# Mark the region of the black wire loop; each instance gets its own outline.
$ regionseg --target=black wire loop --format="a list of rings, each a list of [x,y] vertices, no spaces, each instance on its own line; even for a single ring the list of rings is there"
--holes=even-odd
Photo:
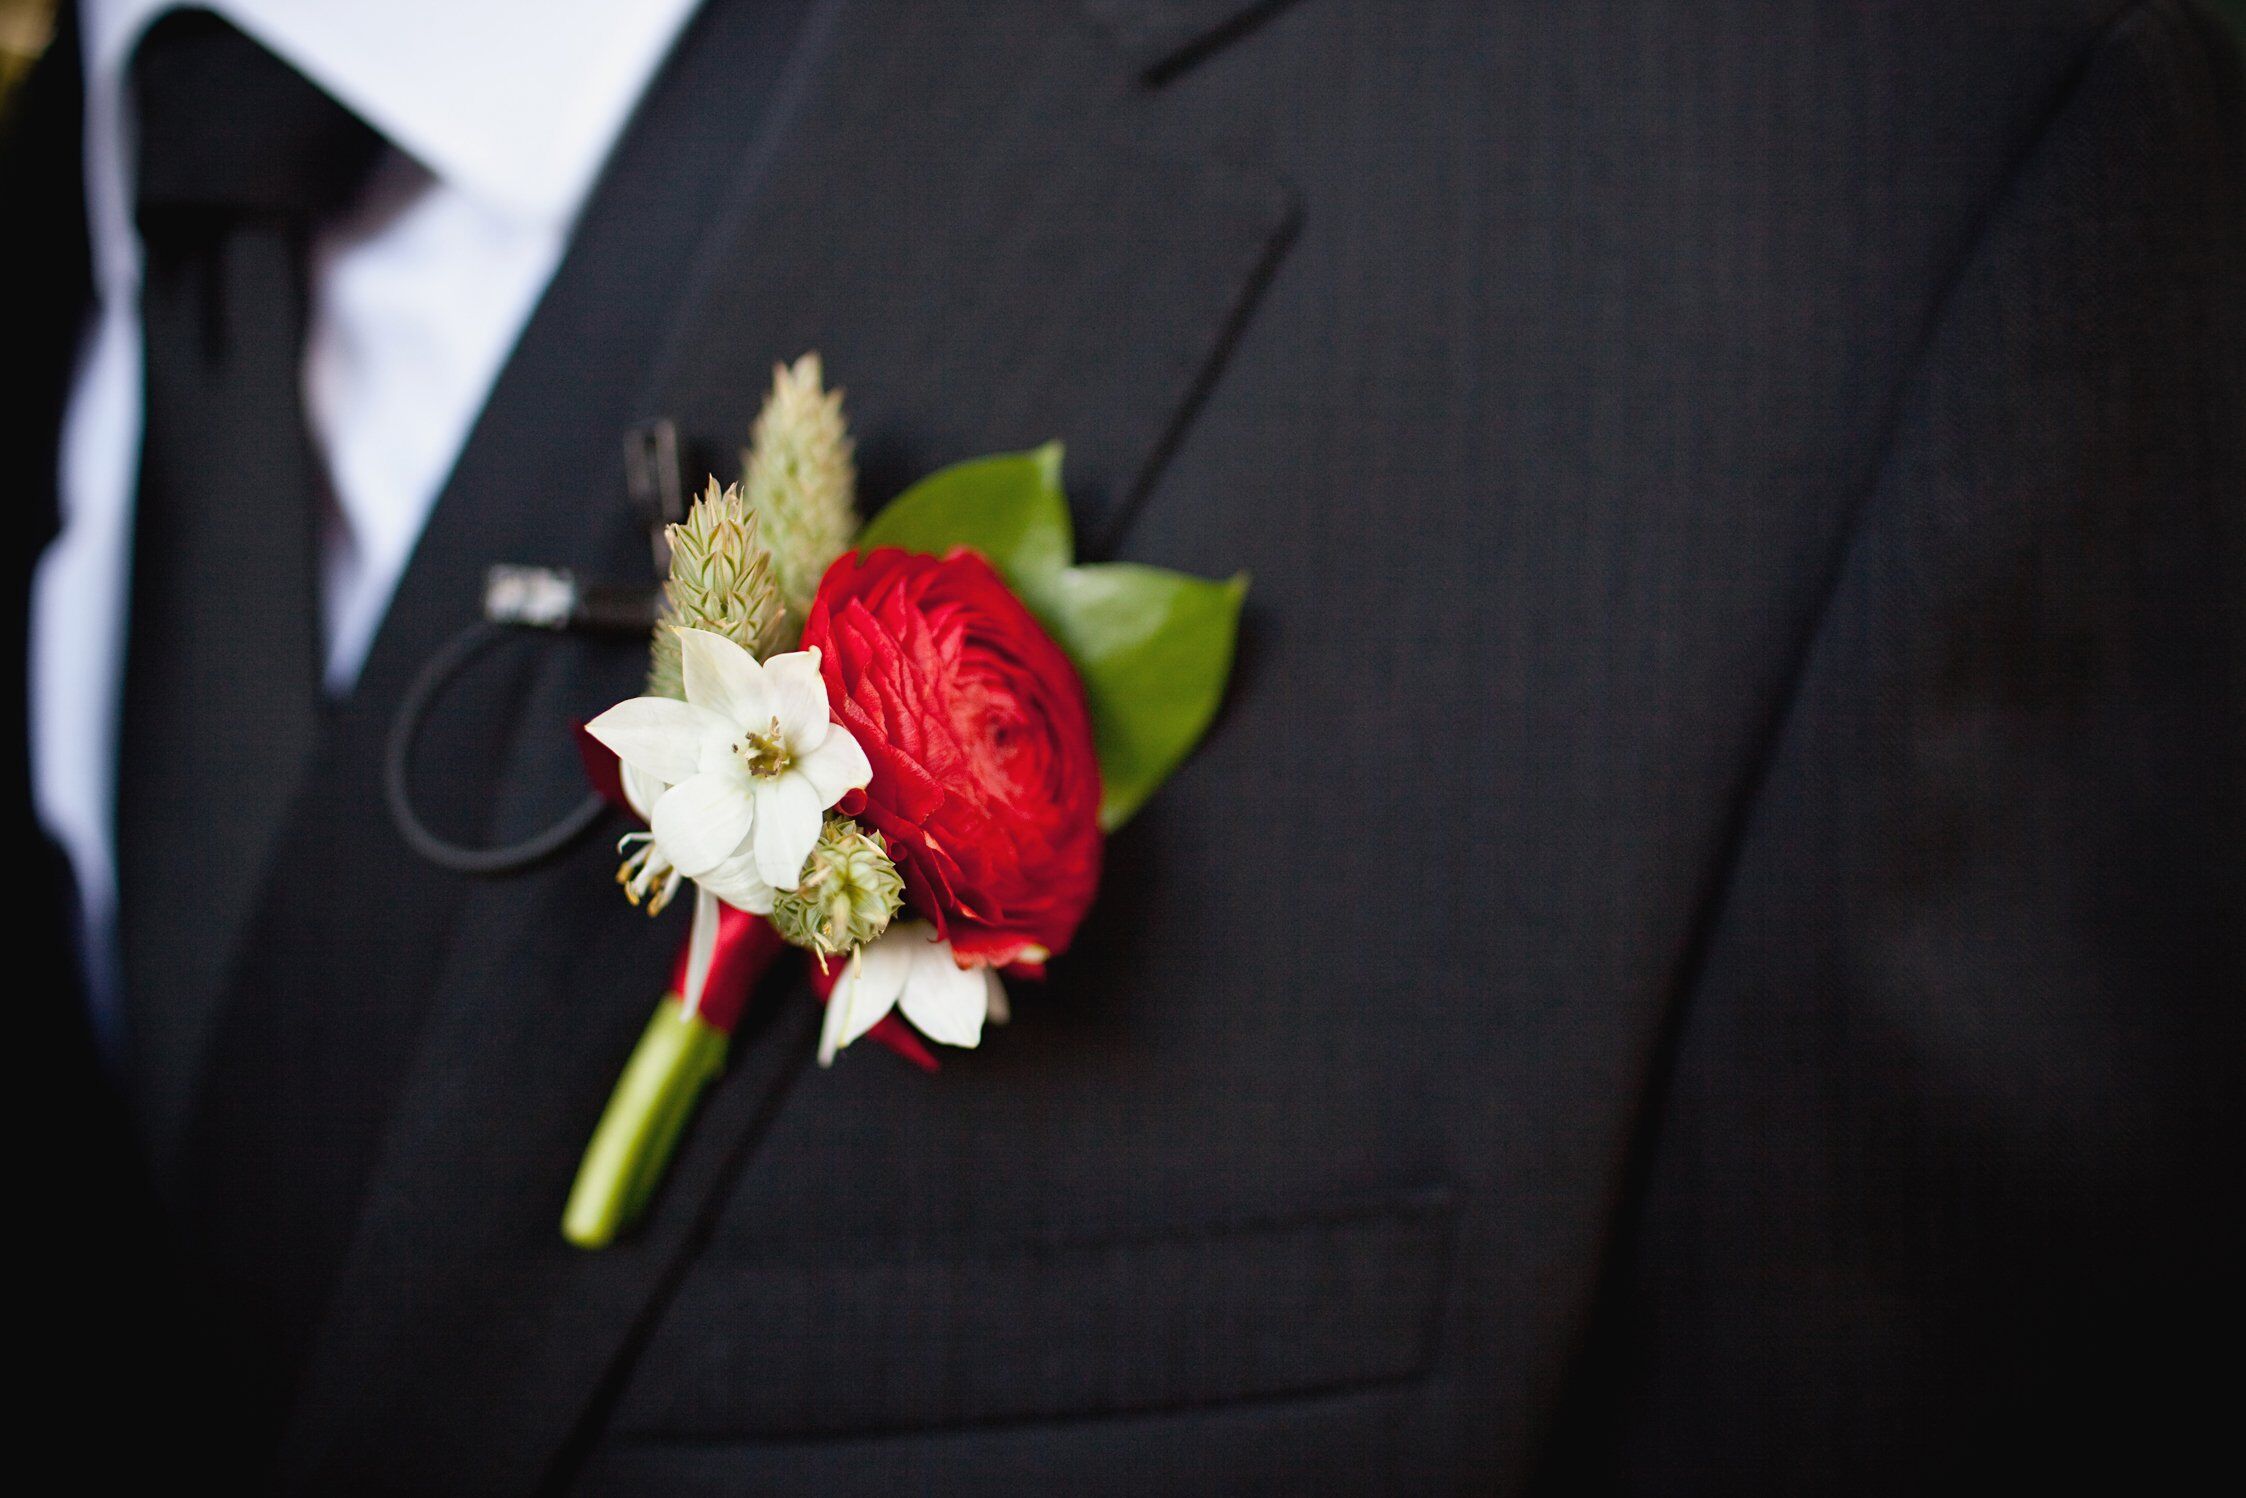
[[[557,855],[596,824],[609,804],[597,791],[538,834],[509,845],[481,850],[450,841],[431,830],[412,806],[409,769],[415,743],[437,697],[474,658],[503,635],[525,629],[647,639],[661,612],[663,578],[669,567],[668,527],[684,519],[685,495],[677,424],[665,418],[635,424],[623,436],[627,499],[631,513],[648,537],[656,580],[639,585],[582,580],[565,568],[503,564],[487,570],[483,619],[463,629],[427,660],[401,701],[386,740],[383,773],[386,807],[399,834],[418,855],[449,871],[488,877],[515,874]]]
[[[524,871],[558,854],[596,825],[609,804],[600,794],[592,793],[557,821],[532,836],[514,843],[489,849],[472,848],[444,838],[426,826],[412,804],[409,772],[412,753],[436,697],[472,660],[511,630],[497,623],[477,621],[452,638],[426,662],[401,701],[388,733],[383,767],[385,796],[390,816],[399,834],[417,854],[447,871],[492,878]]]

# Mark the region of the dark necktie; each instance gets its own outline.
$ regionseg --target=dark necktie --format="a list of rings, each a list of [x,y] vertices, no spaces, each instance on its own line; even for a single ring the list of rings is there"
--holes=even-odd
[[[316,552],[327,490],[303,417],[300,376],[308,309],[307,249],[316,224],[358,192],[382,145],[377,135],[273,55],[207,11],[164,16],[138,46],[131,69],[138,126],[136,213],[146,253],[142,296],[146,401],[119,757],[118,850],[127,1021],[143,1078],[155,1073],[156,1144],[167,1146],[166,1095],[199,1064],[198,1046],[322,716]]]

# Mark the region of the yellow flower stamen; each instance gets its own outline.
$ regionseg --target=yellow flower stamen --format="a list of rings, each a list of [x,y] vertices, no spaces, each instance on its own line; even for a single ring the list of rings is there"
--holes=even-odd
[[[775,715],[766,731],[748,733],[732,746],[733,752],[740,758],[751,775],[760,778],[776,778],[792,768],[793,758],[785,739],[779,718]]]

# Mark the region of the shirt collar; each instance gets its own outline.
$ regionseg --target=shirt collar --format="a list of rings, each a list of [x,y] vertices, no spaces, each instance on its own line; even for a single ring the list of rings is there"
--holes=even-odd
[[[284,59],[448,185],[503,213],[534,221],[560,224],[574,217],[641,95],[700,0],[361,0],[198,0]],[[115,99],[134,46],[152,21],[179,0],[88,0],[83,13],[89,78]]]

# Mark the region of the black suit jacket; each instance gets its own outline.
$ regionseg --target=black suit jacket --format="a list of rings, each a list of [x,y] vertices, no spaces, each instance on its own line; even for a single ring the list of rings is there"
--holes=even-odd
[[[2141,1477],[2210,1448],[2228,1402],[2195,1366],[2234,1351],[2242,992],[2246,992],[2246,184],[2239,70],[2211,20],[2180,0],[1837,5],[1177,0],[710,3],[641,110],[445,492],[354,695],[338,706],[223,993],[142,1027],[133,1064],[141,1151],[158,1183],[208,1311],[152,1408],[214,1392],[285,1487],[308,1492],[1882,1491],[2105,1469]],[[1013,1024],[927,1078],[871,1047],[813,1067],[817,1006],[799,986],[765,993],[642,1229],[599,1255],[560,1241],[563,1194],[678,932],[620,907],[603,835],[530,875],[479,884],[415,862],[380,810],[379,742],[412,672],[473,611],[487,562],[532,559],[630,577],[645,553],[619,498],[618,433],[635,418],[678,418],[699,464],[727,475],[771,363],[814,348],[849,392],[869,505],[944,461],[1061,436],[1085,551],[1255,580],[1231,704],[1205,748],[1114,844],[1101,906]],[[444,715],[419,772],[450,829],[498,838],[545,820],[578,791],[567,724],[634,689],[635,647],[542,641],[500,657]],[[73,312],[20,355],[51,396],[15,423],[43,494]],[[61,192],[70,142],[24,130],[16,170]],[[181,1295],[165,1290],[114,1333],[138,1351]],[[118,1239],[42,1228],[82,1268]],[[78,244],[10,247],[57,278]]]

